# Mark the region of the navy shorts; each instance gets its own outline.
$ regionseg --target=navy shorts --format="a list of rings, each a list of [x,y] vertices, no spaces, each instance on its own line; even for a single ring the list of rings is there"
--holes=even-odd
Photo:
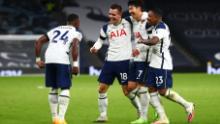
[[[71,80],[72,75],[71,72],[71,66],[66,64],[46,64],[46,71],[45,76],[46,80],[45,78],[46,87],[59,88],[65,89],[69,89],[71,86],[72,85]]]
[[[128,80],[130,81],[139,82],[137,83],[142,83],[146,82],[146,78],[148,65],[146,62],[131,62],[130,64],[129,75]]]
[[[118,62],[112,61],[105,61],[105,62],[102,69],[101,73],[98,79],[98,80],[100,83],[104,83],[108,85],[112,85],[114,81],[115,78],[117,78],[119,83],[122,85],[127,85],[128,79],[129,64],[129,60],[124,60],[126,61],[116,61]]]
[[[172,71],[170,70],[158,69],[150,67],[149,66],[148,72],[146,85],[149,86],[151,86],[158,89],[168,88],[172,88],[173,83],[172,78]]]

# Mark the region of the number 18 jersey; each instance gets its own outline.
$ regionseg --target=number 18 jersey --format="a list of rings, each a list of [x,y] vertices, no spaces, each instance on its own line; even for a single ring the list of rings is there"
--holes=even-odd
[[[45,55],[45,62],[46,64],[51,63],[66,64],[70,64],[70,59],[69,54],[70,56],[70,50],[72,43],[73,39],[75,38],[81,41],[82,37],[82,34],[78,31],[77,31],[75,27],[71,26],[59,26],[51,30],[46,34],[49,40],[48,48],[47,49]]]

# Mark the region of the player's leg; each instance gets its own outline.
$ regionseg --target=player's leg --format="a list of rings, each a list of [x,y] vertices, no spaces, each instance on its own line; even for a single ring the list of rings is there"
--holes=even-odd
[[[127,92],[126,96],[128,97],[132,104],[136,109],[137,110],[138,118],[140,117],[141,111],[141,105],[140,100],[137,94],[137,93],[139,89],[139,87],[137,87],[137,82],[132,81],[128,81]]]
[[[57,68],[57,73],[58,87],[61,88],[61,91],[58,98],[58,102],[59,106],[58,109],[59,113],[58,115],[60,122],[60,124],[66,124],[65,120],[65,116],[67,111],[70,99],[70,92],[69,88],[70,89],[72,85],[71,78],[72,78],[71,71],[71,66],[69,65],[60,64],[56,64]]]
[[[48,96],[48,99],[51,112],[53,121],[57,121],[58,117],[58,89],[56,89],[52,88]]]
[[[150,95],[150,102],[153,107],[156,111],[159,117],[158,120],[154,121],[153,124],[169,124],[169,121],[166,114],[163,106],[159,96],[158,91],[157,93],[158,87],[159,85],[157,84],[163,84],[162,80],[159,80],[156,78],[160,77],[161,73],[160,70],[149,67],[149,70],[147,78],[147,84]]]
[[[139,98],[137,95],[139,89],[138,84],[136,81],[136,65],[133,61],[131,64],[130,62],[130,65],[128,77],[127,93],[126,95],[129,99],[134,107],[136,108],[138,116],[139,119],[141,111],[141,106]]]
[[[49,94],[48,95],[48,100],[49,104],[52,117],[53,123],[56,124],[58,121],[58,90],[56,76],[56,68],[54,64],[46,64],[45,79],[46,87],[50,87],[52,88]]]
[[[164,75],[165,79],[163,79],[167,82],[165,82],[166,84],[166,88],[160,89],[159,91],[160,95],[165,96],[165,98],[166,98],[179,104],[184,107],[186,111],[188,114],[187,120],[190,122],[191,122],[194,116],[194,104],[186,100],[176,92],[173,90],[171,90],[172,86],[172,76],[171,71],[167,71],[166,69],[165,73],[165,77]]]
[[[147,72],[146,68],[147,70],[147,66],[146,62],[139,62],[137,68],[137,72],[136,79],[139,83],[137,84],[139,84],[139,88],[138,93],[141,105],[141,118],[147,120],[148,112],[150,97],[148,92],[148,88],[146,86],[146,82],[145,84],[146,80]]]
[[[110,85],[112,85],[115,76],[113,72],[114,67],[114,63],[110,62],[108,62],[106,61],[103,66],[102,71],[98,79],[99,83],[98,96],[98,106],[100,115],[99,116],[96,120],[96,122],[104,122],[108,121],[107,114],[108,102],[107,91]]]
[[[107,115],[108,102],[107,91],[109,87],[110,86],[105,83],[100,82],[99,86],[98,97],[98,106],[100,115],[99,116],[96,121],[99,122],[106,122],[108,120]]]

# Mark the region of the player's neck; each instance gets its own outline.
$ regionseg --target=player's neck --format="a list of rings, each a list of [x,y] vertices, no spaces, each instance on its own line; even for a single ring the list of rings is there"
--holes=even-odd
[[[116,26],[119,25],[122,21],[122,19],[119,19],[121,20],[116,23],[112,25]]]
[[[143,13],[144,12],[140,12],[139,14],[138,12],[138,15],[136,19],[134,20],[138,21],[141,21]]]

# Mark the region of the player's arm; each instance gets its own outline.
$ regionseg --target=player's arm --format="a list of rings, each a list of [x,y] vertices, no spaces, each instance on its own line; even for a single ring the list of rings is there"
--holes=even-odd
[[[156,44],[160,41],[159,37],[155,36],[151,37],[153,38],[147,39],[143,39],[141,35],[138,42],[139,43],[140,43],[151,46]]]
[[[40,57],[41,49],[44,43],[48,42],[49,41],[49,37],[48,39],[47,35],[44,35],[40,37],[35,43],[35,50],[36,60],[36,64],[37,64],[39,68],[43,68],[44,67],[44,63],[41,59]]]
[[[98,51],[102,46],[105,39],[106,40],[107,39],[106,32],[107,29],[103,29],[107,27],[108,26],[103,26],[103,27],[100,32],[100,36],[99,37],[95,43],[90,49],[90,52],[93,53],[97,53]]]
[[[79,69],[78,54],[78,45],[79,47],[78,43],[79,45],[79,40],[76,38],[74,38],[72,42],[72,56],[73,62],[72,73],[76,75],[79,73]]]
[[[154,45],[160,42],[160,40],[164,38],[167,34],[167,32],[163,26],[162,28],[155,29],[157,30],[152,34],[152,38],[148,39],[143,39],[142,35],[141,37],[140,35],[140,41],[139,39],[138,43],[142,43],[150,46]]]
[[[90,49],[90,52],[93,53],[97,53],[100,48],[101,48],[103,44],[103,40],[100,38],[98,38],[98,39],[95,43]]]

